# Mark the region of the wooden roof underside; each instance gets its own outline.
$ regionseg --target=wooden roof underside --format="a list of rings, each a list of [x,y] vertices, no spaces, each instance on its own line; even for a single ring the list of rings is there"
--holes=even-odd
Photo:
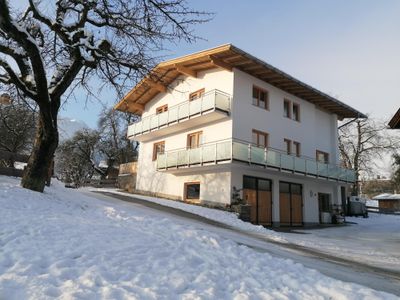
[[[393,129],[400,129],[400,108],[399,108],[395,115],[393,117],[389,122],[389,127]]]
[[[195,77],[198,72],[218,67],[230,70],[236,68],[304,100],[308,101],[323,109],[336,114],[341,118],[366,118],[365,115],[336,99],[313,88],[268,64],[229,44],[214,48],[160,63],[115,106],[116,110],[126,111],[140,115],[144,109],[144,105],[156,96],[159,92],[166,92],[168,87],[176,78],[182,74]]]

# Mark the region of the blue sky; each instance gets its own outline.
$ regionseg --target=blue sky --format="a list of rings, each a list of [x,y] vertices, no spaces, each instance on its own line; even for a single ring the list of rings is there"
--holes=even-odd
[[[334,96],[348,104],[376,118],[389,119],[400,105],[400,1],[338,0],[333,1],[319,0],[289,1],[290,0],[262,1],[208,0],[196,1],[189,1],[190,7],[216,13],[213,20],[194,28],[197,35],[205,38],[193,44],[180,43],[168,46],[167,59],[227,43],[231,43],[240,48],[322,91]],[[95,99],[86,103],[83,94],[76,100],[72,100],[63,106],[61,116],[83,120],[91,127],[95,126],[102,105]],[[101,96],[102,101],[111,106],[118,100],[110,92],[102,91]]]

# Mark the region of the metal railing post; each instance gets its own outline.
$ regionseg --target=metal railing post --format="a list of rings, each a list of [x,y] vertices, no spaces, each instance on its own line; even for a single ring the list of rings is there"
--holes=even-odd
[[[217,145],[215,142],[214,147],[215,147],[214,154],[214,162],[216,165],[217,161]]]
[[[265,166],[269,165],[268,164],[267,159],[267,147],[265,147],[264,150],[264,158]]]
[[[203,147],[201,147],[200,150],[200,164],[203,165]]]

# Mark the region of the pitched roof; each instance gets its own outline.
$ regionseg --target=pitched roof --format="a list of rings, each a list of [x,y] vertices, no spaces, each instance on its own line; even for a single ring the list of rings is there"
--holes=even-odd
[[[389,122],[389,127],[393,129],[400,129],[400,108],[399,108],[395,115],[393,117]]]
[[[371,199],[375,200],[400,200],[400,194],[395,194],[383,193],[385,194],[381,194],[376,196]]]
[[[118,110],[139,114],[143,111],[144,105],[152,99],[159,93],[167,91],[167,86],[173,82],[176,78],[182,74],[195,77],[198,72],[218,67],[230,70],[236,68],[291,94],[310,102],[317,106],[333,113],[337,114],[339,118],[367,118],[364,114],[336,99],[298,80],[286,73],[257,58],[230,44],[227,44],[217,47],[166,61],[160,63],[125,96],[114,108]]]

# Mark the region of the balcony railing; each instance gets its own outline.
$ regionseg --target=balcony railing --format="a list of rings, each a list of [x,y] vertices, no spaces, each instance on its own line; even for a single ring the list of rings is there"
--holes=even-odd
[[[205,144],[200,147],[192,149],[184,149],[169,151],[162,154],[158,154],[157,161],[157,169],[162,170],[175,169],[215,164],[232,161],[244,162],[249,164],[272,168],[315,177],[336,180],[351,183],[355,181],[355,171],[343,168],[337,165],[324,163],[308,158],[289,155],[281,151],[269,148],[261,148],[245,142],[234,140],[225,140],[215,143]]]
[[[198,99],[191,101],[186,101],[177,105],[168,108],[168,111],[159,114],[155,114],[148,116],[137,122],[130,124],[128,128],[128,137],[131,137],[143,134],[155,130],[190,119],[190,118],[199,116],[212,111],[220,111],[228,114],[230,110],[230,95],[218,90],[213,90],[206,93]]]

